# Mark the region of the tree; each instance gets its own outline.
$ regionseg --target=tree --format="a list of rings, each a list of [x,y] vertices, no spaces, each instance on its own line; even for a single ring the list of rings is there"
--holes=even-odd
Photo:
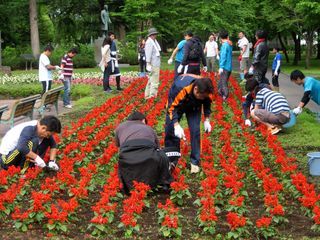
[[[40,48],[39,35],[38,24],[37,7],[36,0],[29,0],[29,8],[30,26],[31,45],[33,56],[36,58],[40,53]]]

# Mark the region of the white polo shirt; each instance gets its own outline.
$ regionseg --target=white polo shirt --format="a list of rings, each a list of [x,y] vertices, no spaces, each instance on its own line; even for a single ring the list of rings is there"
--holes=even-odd
[[[46,68],[46,66],[50,65],[50,61],[48,57],[43,52],[40,56],[39,61],[39,81],[49,81],[53,79],[52,76],[52,71]]]
[[[244,58],[249,58],[250,52],[250,47],[248,39],[246,37],[242,37],[244,38],[239,39],[238,44],[239,48],[241,48],[241,51],[244,47],[245,45],[246,47],[246,49],[242,56]]]
[[[205,46],[207,51],[206,56],[209,57],[214,57],[218,54],[217,53],[216,49],[218,48],[218,44],[214,41],[207,41]]]

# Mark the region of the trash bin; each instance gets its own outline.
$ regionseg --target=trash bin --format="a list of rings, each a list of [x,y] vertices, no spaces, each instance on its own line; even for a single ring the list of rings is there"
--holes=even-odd
[[[320,176],[320,152],[312,152],[307,154],[308,158],[309,157],[308,163],[309,167],[309,171],[310,175],[316,176]]]

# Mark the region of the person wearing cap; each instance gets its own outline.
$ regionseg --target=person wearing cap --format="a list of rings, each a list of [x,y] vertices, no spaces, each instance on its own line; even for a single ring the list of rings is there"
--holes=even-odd
[[[59,168],[55,161],[57,149],[56,148],[56,143],[52,134],[61,132],[61,121],[54,116],[46,116],[39,120],[35,120],[19,124],[15,126],[6,133],[2,140],[0,147],[0,164],[3,169],[7,170],[11,166],[21,167],[22,173],[26,171],[28,167],[32,167],[35,165],[41,168],[43,168],[47,166],[43,159],[48,148],[50,148],[50,160],[48,164],[48,167],[54,170],[59,170]]]
[[[148,99],[157,96],[159,83],[159,79],[161,60],[160,51],[161,53],[161,48],[157,40],[156,40],[158,32],[155,28],[150,28],[148,31],[148,38],[145,45],[146,66],[146,70],[149,72],[149,76],[145,91],[145,99]]]
[[[165,150],[161,150],[157,136],[155,132],[151,127],[147,125],[147,119],[145,115],[139,112],[133,112],[127,119],[116,128],[115,133],[115,139],[116,145],[120,148],[119,155],[119,176],[123,186],[123,190],[127,195],[133,187],[133,181],[143,182],[147,184],[152,188],[155,188],[160,185],[164,188],[168,188],[172,180],[170,172],[171,168],[177,163],[180,153],[172,148]]]
[[[168,64],[172,64],[174,58],[175,56],[175,64],[174,69],[175,73],[174,77],[175,79],[178,74],[177,70],[180,65],[181,65],[184,55],[184,47],[187,41],[193,38],[193,34],[191,31],[187,31],[184,35],[184,39],[179,42],[177,46],[174,50],[171,56],[168,61]]]
[[[180,150],[180,139],[185,139],[184,131],[179,123],[184,113],[186,116],[190,132],[191,142],[191,152],[190,156],[191,168],[191,173],[198,173],[200,170],[199,166],[200,164],[200,126],[202,110],[203,109],[205,119],[204,124],[204,128],[205,132],[211,132],[212,129],[209,118],[211,111],[211,107],[213,91],[213,85],[211,79],[207,78],[202,78],[201,76],[193,74],[184,74],[178,76],[171,87],[168,95],[165,129],[165,147],[174,147]]]

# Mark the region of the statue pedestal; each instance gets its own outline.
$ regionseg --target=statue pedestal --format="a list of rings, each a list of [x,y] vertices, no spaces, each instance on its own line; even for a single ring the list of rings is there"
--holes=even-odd
[[[94,40],[94,48],[95,60],[97,64],[99,64],[101,60],[101,49],[104,38],[105,37],[100,37]]]

